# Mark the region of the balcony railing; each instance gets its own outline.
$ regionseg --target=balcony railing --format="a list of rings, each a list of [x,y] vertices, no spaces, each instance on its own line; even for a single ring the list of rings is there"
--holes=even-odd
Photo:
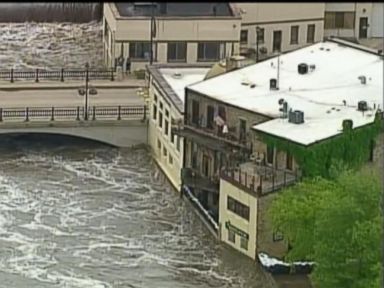
[[[300,173],[296,173],[285,170],[279,170],[275,169],[265,166],[262,167],[255,167],[255,171],[251,171],[248,169],[241,170],[241,168],[226,168],[221,171],[220,177],[224,180],[251,194],[260,195],[266,194],[282,189],[282,188],[293,184],[300,179]]]
[[[219,127],[214,124],[210,125],[204,125],[202,120],[196,121],[192,121],[192,117],[184,126],[184,129],[187,129],[203,136],[214,138],[215,140],[219,140],[233,146],[239,147],[245,149],[252,151],[252,145],[251,141],[247,141],[247,133],[236,133],[236,127],[228,126],[228,133],[223,133]]]
[[[191,168],[182,168],[181,173],[183,184],[189,187],[195,188],[199,188],[205,190],[216,192],[218,193],[219,191],[219,178],[211,177],[206,177],[202,176],[198,170]]]

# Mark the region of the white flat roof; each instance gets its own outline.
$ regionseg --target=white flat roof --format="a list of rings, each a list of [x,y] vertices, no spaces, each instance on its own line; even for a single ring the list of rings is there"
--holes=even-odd
[[[208,68],[176,68],[160,68],[159,71],[160,73],[170,86],[175,93],[176,93],[180,100],[184,103],[185,95],[185,87],[192,84],[202,81],[210,69]]]
[[[331,42],[322,42],[280,56],[280,77],[279,90],[270,90],[269,85],[271,78],[277,78],[277,57],[197,83],[188,87],[189,89],[234,106],[278,119],[272,120],[253,126],[254,129],[287,139],[304,145],[308,145],[335,135],[342,133],[342,120],[347,119],[353,120],[353,128],[374,122],[374,111],[358,112],[357,107],[358,101],[366,101],[369,107],[380,107],[383,111],[383,61],[380,56]],[[288,104],[288,109],[304,111],[304,124],[289,123],[287,119],[281,119],[279,99],[284,99]],[[300,63],[317,66],[314,71],[304,75],[298,74],[298,67]],[[366,76],[366,84],[361,84],[358,77],[362,75]],[[241,85],[245,81],[254,83],[256,87]],[[346,100],[346,106],[342,103]]]

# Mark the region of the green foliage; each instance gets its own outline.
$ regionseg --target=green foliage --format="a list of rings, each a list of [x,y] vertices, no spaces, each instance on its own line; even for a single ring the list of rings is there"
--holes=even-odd
[[[336,176],[335,180],[320,178],[309,178],[283,192],[273,203],[269,212],[275,229],[281,230],[292,247],[285,258],[289,261],[304,260],[314,260],[317,264],[313,273],[313,279],[317,287],[326,288],[342,287],[355,288],[378,287],[380,271],[380,248],[381,220],[379,207],[381,186],[379,174],[367,167],[358,172],[345,171]]]
[[[341,165],[352,168],[358,168],[369,159],[371,144],[371,140],[374,143],[378,135],[382,129],[382,121],[377,116],[373,124],[368,125],[354,129],[348,128],[348,125],[345,126],[342,134],[326,140],[311,145],[307,147],[290,141],[262,133],[260,133],[262,141],[268,145],[274,146],[277,150],[288,152],[295,158],[301,169],[304,177],[310,177],[321,176],[327,178],[332,178],[331,169],[333,162],[344,163]]]

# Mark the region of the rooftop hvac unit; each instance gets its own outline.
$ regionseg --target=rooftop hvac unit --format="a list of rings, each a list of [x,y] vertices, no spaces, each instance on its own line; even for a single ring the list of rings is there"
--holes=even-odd
[[[270,80],[270,90],[277,90],[277,80],[273,78],[271,79]]]
[[[294,111],[290,110],[288,116],[288,122],[296,124],[300,124],[304,123],[304,112],[302,111],[296,110]]]
[[[358,104],[358,111],[366,111],[368,110],[368,106],[366,101],[359,101]]]
[[[307,74],[308,72],[308,65],[304,63],[302,63],[298,65],[298,73],[304,75],[302,74]]]

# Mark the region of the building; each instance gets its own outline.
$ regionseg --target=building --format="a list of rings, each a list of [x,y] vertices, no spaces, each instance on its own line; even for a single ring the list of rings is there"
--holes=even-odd
[[[193,193],[218,222],[218,233],[221,240],[255,260],[257,252],[265,252],[279,258],[285,253],[288,245],[279,231],[273,231],[267,211],[271,201],[279,194],[274,192],[299,180],[302,175],[311,176],[322,175],[328,172],[333,158],[356,164],[368,162],[380,163],[384,153],[384,134],[382,129],[383,107],[383,56],[376,51],[349,42],[334,39],[319,43],[240,69],[214,77],[187,87],[185,98],[184,127],[177,132],[185,138],[182,181],[185,188]],[[355,155],[357,146],[362,152]],[[333,149],[334,145],[339,145],[339,149]]]
[[[244,55],[261,60],[275,55],[280,52],[284,52],[294,50],[323,40],[324,14],[325,3],[250,3],[235,3],[242,17],[240,37],[241,53]]]
[[[238,54],[240,34],[240,22],[241,18],[229,3],[219,2],[180,3],[174,2],[169,3],[151,2],[113,2],[104,4],[103,25],[104,59],[107,67],[115,67],[118,63],[123,66],[123,70],[129,69],[131,71],[145,69],[145,65],[150,62],[151,54],[151,42],[153,50],[153,63],[214,63],[228,56]]]
[[[177,191],[181,191],[181,170],[183,166],[183,158],[184,142],[182,138],[174,134],[172,128],[183,123],[184,107],[184,95],[186,86],[203,80],[209,70],[209,66],[205,65],[195,66],[178,66],[167,64],[157,64],[159,65],[147,66],[148,92],[149,100],[148,107],[150,107],[150,115],[148,125],[148,143],[152,151],[153,157],[166,176]]]
[[[384,37],[384,24],[383,20],[384,10],[384,3],[366,2],[335,3],[329,2],[325,4],[324,36],[328,37],[331,36],[347,38],[356,40],[360,40],[368,38],[380,38]]]

